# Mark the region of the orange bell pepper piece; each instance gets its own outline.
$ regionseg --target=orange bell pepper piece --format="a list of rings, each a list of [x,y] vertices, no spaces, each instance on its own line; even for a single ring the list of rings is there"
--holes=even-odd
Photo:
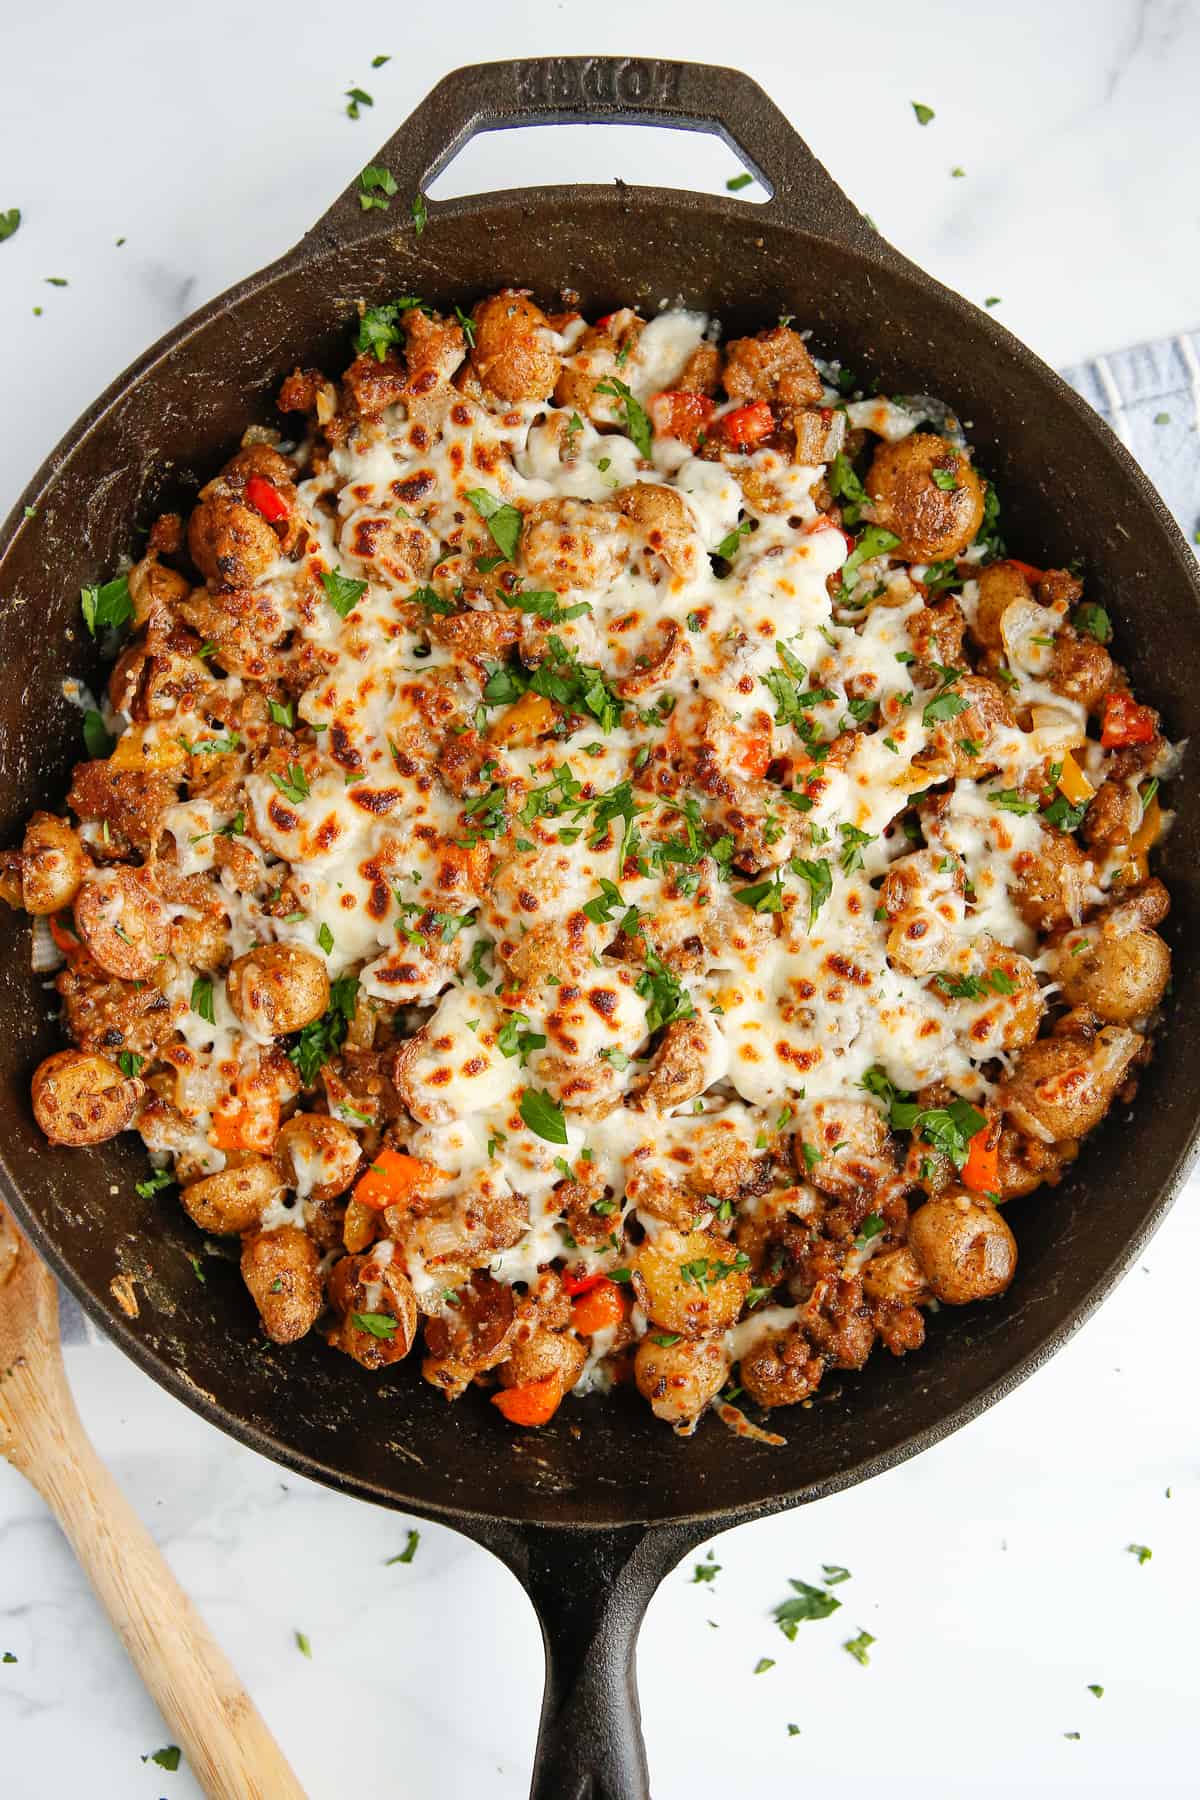
[[[985,1126],[970,1139],[967,1160],[962,1172],[963,1185],[973,1192],[995,1195],[999,1187],[998,1140],[989,1144],[989,1139],[993,1134],[993,1126]]]
[[[626,1312],[619,1285],[603,1277],[597,1284],[576,1298],[572,1307],[572,1326],[581,1335],[589,1336],[618,1325],[623,1321]]]
[[[446,1173],[427,1161],[389,1148],[383,1148],[375,1160],[354,1186],[354,1198],[362,1204],[381,1210],[391,1206],[406,1206],[419,1191],[447,1178]]]
[[[719,430],[724,440],[736,449],[753,450],[757,444],[774,430],[774,417],[769,403],[765,401],[755,401],[732,410],[719,421]]]
[[[492,1397],[492,1401],[509,1423],[526,1427],[537,1427],[545,1424],[553,1417],[563,1397],[562,1376],[555,1372],[540,1380],[517,1387],[502,1390]]]
[[[265,1096],[257,1098],[254,1104],[234,1096],[214,1113],[209,1139],[215,1147],[225,1151],[269,1152],[273,1148],[279,1127],[279,1101]]]
[[[1106,698],[1102,722],[1101,745],[1106,748],[1124,747],[1152,741],[1156,734],[1156,716],[1150,708],[1136,703],[1127,692],[1110,693]]]

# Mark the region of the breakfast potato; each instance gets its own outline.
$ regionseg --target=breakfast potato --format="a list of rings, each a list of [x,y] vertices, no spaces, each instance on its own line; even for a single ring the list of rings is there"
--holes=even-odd
[[[69,1049],[52,1055],[39,1065],[32,1082],[33,1111],[39,1126],[52,1143],[74,1146],[90,1146],[108,1140],[130,1125],[145,1091],[143,1083],[135,1077],[127,1077],[103,1056]]]
[[[281,1126],[275,1145],[276,1165],[286,1183],[301,1196],[320,1202],[330,1200],[343,1193],[353,1180],[362,1161],[362,1149],[358,1138],[348,1125],[327,1115],[302,1113],[294,1115]]]
[[[1078,1139],[1096,1127],[1106,1115],[1134,1059],[1144,1044],[1142,1035],[1115,1024],[1104,1028],[1094,1036],[1059,1035],[1040,1039],[1020,1053],[1014,1071],[1000,1084],[999,1102],[1019,1128],[1047,1143]]]
[[[635,1380],[640,1393],[648,1401],[655,1416],[675,1426],[685,1425],[696,1419],[724,1385],[730,1369],[729,1356],[720,1338],[692,1339],[681,1337],[675,1342],[668,1341],[671,1334],[653,1333],[641,1340],[634,1359]]]
[[[329,1005],[330,985],[326,965],[319,956],[291,944],[272,944],[256,948],[235,959],[228,972],[226,987],[230,1003],[241,1022],[262,1038],[297,1031],[321,1017]]]
[[[260,1223],[263,1212],[283,1192],[283,1184],[275,1166],[264,1158],[234,1153],[223,1170],[182,1186],[179,1200],[198,1228],[214,1235],[237,1235],[249,1231]]]
[[[324,1295],[317,1247],[304,1231],[294,1226],[282,1226],[275,1229],[250,1233],[243,1239],[240,1273],[258,1308],[266,1335],[279,1345],[297,1341],[309,1331],[323,1308]]]
[[[984,503],[983,485],[967,458],[943,438],[927,432],[916,432],[897,441],[883,444],[877,449],[864,483],[873,520],[900,538],[893,555],[909,560],[927,562],[957,557],[970,545],[982,524]]]
[[[26,828],[20,859],[20,881],[21,903],[27,912],[37,915],[52,914],[72,904],[91,865],[77,834],[67,821],[47,813],[35,813]]]
[[[667,1228],[641,1246],[632,1265],[632,1282],[639,1303],[657,1328],[695,1338],[710,1335],[736,1322],[750,1285],[748,1258],[714,1233],[700,1231],[684,1235]]]
[[[163,903],[138,870],[121,869],[93,874],[80,887],[75,903],[75,924],[80,938],[100,968],[127,981],[150,981],[155,975],[169,947],[169,923]]]
[[[1017,1257],[1016,1239],[997,1207],[965,1191],[950,1191],[926,1202],[913,1216],[909,1225],[909,1249],[936,1298],[944,1303],[959,1305],[996,1296],[1009,1285],[1015,1272]]]

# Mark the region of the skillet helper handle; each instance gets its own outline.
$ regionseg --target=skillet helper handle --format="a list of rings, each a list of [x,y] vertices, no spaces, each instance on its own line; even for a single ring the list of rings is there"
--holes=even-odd
[[[304,1790],[234,1670],[172,1574],[165,1559],[86,1436],[67,1383],[57,1345],[15,1368],[5,1383],[9,1432],[4,1451],[47,1501],[136,1668],[209,1800],[307,1800]]]
[[[371,160],[389,171],[398,187],[387,222],[412,233],[409,206],[476,134],[499,129],[568,123],[614,123],[678,128],[719,135],[744,161],[771,197],[761,214],[848,244],[880,243],[876,234],[762,88],[744,72],[720,66],[641,57],[547,57],[468,65],[445,76]],[[309,236],[341,243],[379,232],[379,215],[373,206],[364,210],[358,180],[331,207]],[[440,203],[428,202],[429,230],[433,230]]]

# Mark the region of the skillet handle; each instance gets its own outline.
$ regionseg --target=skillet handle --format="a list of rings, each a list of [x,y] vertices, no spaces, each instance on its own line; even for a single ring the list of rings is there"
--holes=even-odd
[[[607,1531],[540,1526],[492,1527],[477,1535],[516,1573],[538,1613],[546,1654],[546,1680],[529,1800],[649,1800],[650,1788],[635,1676],[636,1641],[647,1607],[663,1577],[703,1537],[694,1526],[633,1526]]]
[[[465,66],[445,76],[370,161],[389,170],[399,190],[389,209],[388,227],[414,232],[409,206],[477,133],[507,128],[566,123],[614,123],[674,127],[717,134],[744,160],[771,197],[761,214],[854,246],[878,241],[875,233],[761,87],[745,73],[725,67],[652,58],[591,56],[535,58]],[[379,234],[379,211],[362,209],[357,178],[320,220],[304,241],[336,246]],[[454,210],[464,202],[428,202],[431,226],[440,210]]]

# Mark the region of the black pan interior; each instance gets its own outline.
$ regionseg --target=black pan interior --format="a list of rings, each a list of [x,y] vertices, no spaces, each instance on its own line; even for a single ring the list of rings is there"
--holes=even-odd
[[[354,303],[416,291],[438,303],[464,302],[508,280],[531,286],[544,302],[571,287],[589,312],[678,300],[718,312],[732,330],[758,329],[786,312],[813,329],[818,350],[842,356],[867,385],[945,396],[968,422],[981,466],[1000,483],[1009,548],[1039,565],[1084,558],[1090,596],[1107,605],[1137,690],[1162,709],[1173,737],[1193,736],[1200,721],[1200,625],[1190,553],[1104,426],[1001,329],[881,249],[879,260],[766,219],[760,209],[646,191],[554,190],[440,210],[423,239],[380,233],[349,247],[314,240],[177,331],[108,396],[16,507],[0,568],[0,844],[14,844],[31,809],[59,802],[81,749],[78,712],[62,698],[63,676],[105,679],[79,623],[78,587],[111,571],[162,502],[185,497],[230,453],[247,421],[270,419],[277,380],[298,362],[342,368]],[[682,1443],[629,1396],[567,1404],[548,1430],[514,1435],[477,1394],[450,1409],[411,1365],[374,1376],[312,1339],[286,1352],[266,1345],[233,1263],[206,1256],[203,1286],[191,1265],[203,1242],[170,1193],[142,1201],[133,1188],[146,1166],[132,1140],[87,1153],[48,1149],[31,1122],[27,1084],[34,1064],[58,1045],[53,996],[28,970],[28,924],[6,912],[0,923],[0,1138],[10,1198],[71,1286],[149,1372],[189,1403],[267,1452],[351,1491],[424,1511],[589,1524],[674,1518],[815,1497],[918,1448],[995,1398],[1061,1341],[1137,1251],[1165,1208],[1200,1111],[1200,1069],[1189,1042],[1200,1002],[1190,946],[1200,923],[1200,814],[1185,782],[1171,792],[1179,813],[1162,864],[1174,898],[1175,983],[1160,1047],[1132,1114],[1112,1116],[1064,1184],[1011,1207],[1022,1256],[1016,1284],[999,1303],[935,1316],[925,1350],[899,1363],[879,1351],[861,1375],[841,1377],[813,1406],[775,1417],[789,1441],[781,1450],[733,1440],[715,1419]],[[133,1272],[139,1315],[127,1320],[113,1303],[111,1281]]]

